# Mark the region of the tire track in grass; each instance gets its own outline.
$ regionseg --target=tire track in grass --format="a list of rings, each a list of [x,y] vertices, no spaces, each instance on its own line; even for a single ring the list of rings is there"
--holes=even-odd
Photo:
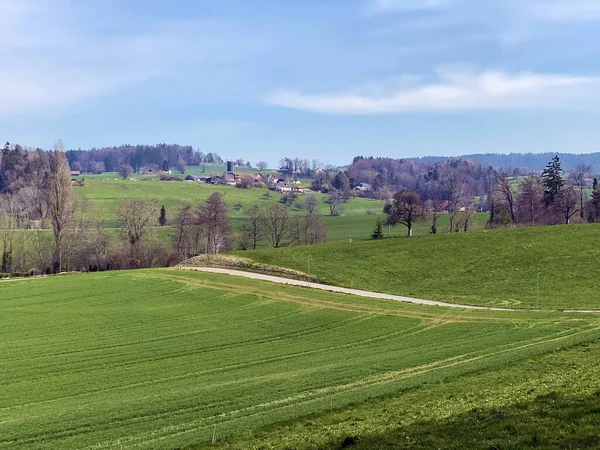
[[[131,442],[134,447],[165,439],[205,428],[211,424],[181,430],[181,427],[188,427],[201,421],[205,422],[215,420],[221,425],[241,418],[247,418],[253,415],[264,413],[264,408],[296,406],[313,402],[324,395],[334,392],[338,393],[363,389],[390,382],[399,380],[434,370],[439,370],[461,364],[465,364],[508,351],[515,351],[520,349],[552,342],[599,329],[600,327],[593,327],[589,330],[577,331],[560,337],[548,338],[539,338],[538,342],[532,342],[511,348],[503,349],[481,354],[475,354],[471,352],[413,367],[376,376],[339,386],[327,387],[297,394],[286,398],[254,405],[205,418],[195,420],[186,424],[170,425],[161,430],[169,430],[169,434],[140,442]],[[93,432],[93,428],[106,429],[101,423],[91,427],[80,428],[64,431],[69,436]],[[150,417],[156,417],[156,415],[143,415],[128,419],[138,421]],[[169,415],[182,411],[180,415],[186,412],[182,410],[160,413]],[[130,438],[121,438],[119,442],[122,444]],[[89,448],[103,448],[102,443]],[[495,348],[501,348],[511,344],[507,344]],[[230,416],[230,418],[223,420],[224,416]],[[127,423],[119,420],[118,424]],[[180,430],[173,434],[173,430]],[[263,411],[252,412],[258,409]],[[79,430],[78,434],[73,432]],[[142,436],[147,436],[147,432]]]
[[[262,358],[244,362],[176,375],[158,378],[141,382],[132,383],[101,389],[92,390],[72,395],[59,397],[37,402],[32,402],[0,408],[0,411],[5,411],[38,405],[52,403],[75,398],[97,394],[98,393],[129,389],[135,387],[145,386],[200,376],[240,369],[292,359],[303,356],[307,356],[330,351],[334,349],[344,349],[359,346],[364,347],[363,342],[371,343],[381,340],[385,340],[402,334],[409,335],[429,330],[442,324],[436,325],[419,324],[410,328],[375,337],[370,337],[363,340],[349,342],[341,345],[303,351],[265,358]],[[170,359],[168,358],[161,358],[156,360]],[[370,317],[362,317],[363,320]],[[15,382],[10,384],[17,384],[20,382]],[[148,362],[143,360],[142,364]],[[117,367],[124,367],[122,364]]]
[[[170,432],[166,435],[134,443],[126,447],[138,447],[166,439],[171,439],[176,436],[204,429],[209,429],[215,424],[224,425],[240,418],[238,417],[232,417],[223,421],[223,416],[239,415],[243,414],[241,418],[248,418],[254,415],[262,414],[264,410],[275,407],[296,407],[316,401],[322,401],[323,397],[331,394],[352,391],[372,387],[384,383],[406,379],[434,371],[446,369],[459,365],[471,363],[503,353],[520,350],[525,348],[537,346],[559,341],[579,335],[600,330],[600,327],[596,326],[587,330],[582,330],[563,336],[545,339],[537,342],[524,344],[520,346],[472,356],[469,353],[411,368],[343,385],[324,388],[310,392],[310,396],[306,393],[302,393],[282,399],[266,402],[241,409],[224,413],[203,419],[197,419],[191,422],[167,427],[169,431],[176,430],[181,427],[192,426],[192,428],[174,433]],[[199,427],[194,426],[201,421],[211,422]],[[107,448],[105,446],[93,446],[89,449]],[[263,410],[255,413],[245,414],[257,409]]]
[[[208,332],[219,327],[215,325],[210,329],[194,330],[184,333],[179,333],[161,337],[153,338],[122,344],[108,345],[63,352],[53,353],[46,353],[36,356],[25,356],[13,358],[4,358],[0,363],[0,368],[2,364],[14,362],[25,359],[29,360],[42,359],[50,357],[72,355],[83,353],[112,349],[160,341],[166,339],[179,337]],[[162,318],[157,324],[162,326],[169,323],[175,323],[183,321],[194,321],[220,315],[223,311],[206,314],[189,315],[162,320]],[[261,318],[246,323],[259,323],[288,315],[298,314],[297,310],[281,315],[277,315]],[[261,300],[258,301],[232,308],[227,309],[227,312],[264,304]],[[113,334],[103,334],[103,338],[122,337],[123,327],[118,327]],[[140,325],[127,327],[127,332],[130,333],[137,330],[147,328],[149,324]],[[72,342],[70,341],[61,341],[49,343],[46,347],[53,348],[60,344]],[[17,351],[23,346],[15,347]],[[47,339],[43,341],[47,342]]]

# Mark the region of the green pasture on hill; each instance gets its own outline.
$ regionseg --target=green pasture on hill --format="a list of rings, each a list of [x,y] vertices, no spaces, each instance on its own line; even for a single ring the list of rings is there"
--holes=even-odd
[[[13,449],[124,448],[178,448],[190,445],[228,445],[224,439],[246,436],[262,427],[332,410],[346,411],[351,418],[356,404],[379,396],[411,394],[420,389],[431,404],[438,402],[438,391],[425,391],[426,386],[451,386],[467,374],[490,373],[489,382],[503,387],[507,381],[498,375],[506,368],[561,348],[600,339],[600,323],[597,315],[532,312],[499,312],[452,310],[355,297],[226,276],[169,269],[86,274],[0,282],[0,448]],[[541,377],[548,376],[545,367],[534,367]],[[473,402],[486,408],[485,395]]]
[[[232,217],[244,217],[243,210],[256,205],[262,208],[278,203],[282,194],[263,188],[242,189],[231,186],[202,184],[191,182],[175,182],[159,181],[155,178],[147,181],[140,181],[145,176],[135,176],[127,180],[123,180],[113,173],[100,175],[86,176],[84,186],[74,188],[75,196],[81,201],[85,200],[87,207],[85,214],[104,219],[111,226],[119,226],[115,214],[116,207],[124,200],[132,198],[146,200],[154,200],[159,205],[165,205],[167,216],[172,218],[177,214],[177,210],[187,203],[196,204],[203,202],[214,192],[218,192],[222,194]],[[343,214],[351,216],[358,215],[364,215],[368,210],[379,214],[384,206],[384,201],[360,198],[352,198],[343,205]],[[323,202],[327,196],[320,193],[314,193],[318,201],[318,211],[324,215],[329,214],[329,207]],[[304,212],[295,206],[290,206],[290,212],[294,214]],[[271,198],[263,197],[266,192],[270,192]],[[235,209],[238,204],[243,205],[240,210]],[[297,200],[302,200],[303,196],[299,196]]]
[[[600,299],[598,292],[600,273],[598,262],[600,258],[600,225],[595,224],[493,230],[468,233],[458,233],[346,243],[331,243],[314,246],[251,251],[238,254],[269,264],[307,272],[308,258],[311,258],[310,271],[324,283],[420,298],[467,304],[533,309],[536,302],[536,271],[540,267],[539,286],[539,308],[544,309],[600,309]]]

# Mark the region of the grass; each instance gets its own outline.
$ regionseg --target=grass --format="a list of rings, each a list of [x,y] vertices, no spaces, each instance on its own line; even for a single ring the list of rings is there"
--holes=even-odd
[[[227,449],[314,449],[350,447],[354,449],[422,449],[439,448],[461,450],[467,448],[508,449],[563,448],[584,448],[595,449],[600,447],[600,381],[597,376],[600,366],[600,341],[567,349],[557,349],[551,353],[521,361],[507,367],[494,369],[483,368],[477,372],[439,383],[431,383],[424,379],[421,385],[397,395],[380,398],[336,410],[265,428],[244,436],[229,440],[218,447]],[[192,448],[215,448],[207,445]]]
[[[311,257],[311,273],[323,282],[336,285],[427,299],[467,304],[532,309],[536,302],[536,269],[541,268],[539,291],[539,307],[543,309],[600,309],[596,287],[600,274],[600,266],[596,263],[600,256],[600,226],[596,224],[510,229],[465,233],[346,243],[332,243],[316,246],[261,250],[238,253],[262,263],[306,271],[308,258]]]
[[[138,271],[98,273],[0,282],[0,384],[0,448],[20,449],[79,448],[174,448],[212,442],[213,432],[217,441],[226,445],[224,439],[245,436],[265,426],[400,393],[413,395],[421,380],[423,401],[435,402],[440,391],[425,390],[484,370],[493,373],[555,350],[600,338],[599,316],[551,313],[450,310],[362,298],[212,274],[162,269]],[[471,400],[486,408],[485,398]],[[497,377],[495,384],[501,387],[505,381]],[[317,438],[304,436],[306,444]]]
[[[85,186],[74,188],[74,193],[79,200],[86,199],[87,207],[85,214],[105,219],[110,226],[118,226],[115,214],[116,207],[125,199],[132,198],[147,200],[154,200],[160,205],[165,205],[167,217],[173,218],[177,214],[177,210],[186,203],[199,204],[204,201],[214,192],[220,192],[228,205],[231,217],[240,218],[244,216],[243,209],[257,205],[261,207],[266,207],[278,203],[282,195],[264,188],[242,189],[230,186],[202,184],[186,182],[141,181],[141,177],[127,180],[119,179],[117,175],[109,173],[101,175],[85,176]],[[383,207],[383,202],[379,200],[353,198],[344,204],[344,214],[350,216],[363,215],[368,211],[380,212]],[[323,202],[327,196],[320,193],[314,194],[319,202],[318,211],[324,215],[329,214],[328,206]],[[293,213],[299,213],[303,211],[293,206],[289,209]],[[237,212],[234,208],[238,203],[244,207]],[[269,199],[263,196],[268,192],[272,195]]]

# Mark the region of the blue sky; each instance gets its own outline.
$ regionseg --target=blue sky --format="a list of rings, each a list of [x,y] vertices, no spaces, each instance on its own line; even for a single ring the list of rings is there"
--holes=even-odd
[[[594,0],[227,0],[0,0],[0,139],[49,149],[60,137],[68,148],[163,142],[187,144],[233,158],[274,163],[285,155],[319,159],[325,163],[344,164],[357,154],[402,157],[492,152],[556,151],[580,153],[600,151],[600,26],[600,1]]]

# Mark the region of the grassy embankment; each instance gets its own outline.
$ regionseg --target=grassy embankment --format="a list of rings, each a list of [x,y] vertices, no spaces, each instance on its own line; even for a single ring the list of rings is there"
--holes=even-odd
[[[539,291],[539,307],[543,309],[600,309],[597,287],[600,276],[600,267],[597,263],[600,258],[600,224],[578,225],[495,230],[470,233],[452,234],[375,241],[344,243],[333,243],[315,246],[240,252],[238,254],[269,265],[285,267],[306,272],[310,255],[310,272],[323,282],[336,285],[427,299],[467,304],[534,309],[536,300],[536,269],[541,268]]]
[[[269,448],[339,445],[340,438],[353,426],[352,436],[372,448],[398,431],[415,430],[414,439],[427,438],[427,429],[440,430],[439,445],[455,442],[443,433],[451,424],[468,424],[475,407],[482,422],[494,414],[496,406],[511,414],[518,401],[528,402],[550,389],[557,389],[556,402],[597,390],[598,378],[579,373],[577,366],[596,367],[599,360],[571,359],[565,373],[576,378],[569,383],[549,364],[528,363],[554,350],[600,339],[599,315],[520,312],[457,311],[362,298],[216,275],[165,269],[91,274],[0,282],[0,384],[0,448],[174,448],[213,441],[226,446],[225,437],[246,438],[261,427],[335,409],[333,419],[308,420],[292,426],[294,435],[268,434]],[[407,400],[432,407],[419,413],[414,404],[398,422],[387,421],[396,405],[408,405]],[[564,427],[564,433],[578,439],[574,433],[588,430],[579,415]],[[342,409],[369,399],[388,395],[387,401]],[[526,373],[533,384],[540,379],[541,389],[532,389],[517,375]],[[313,435],[323,422],[332,430],[326,435]],[[334,430],[330,422],[339,418],[350,421]],[[488,431],[502,437],[508,428]],[[516,368],[509,378],[505,372],[508,367]],[[307,429],[305,436],[298,435],[299,427]],[[373,414],[383,414],[379,423]],[[465,432],[459,438],[472,440]],[[245,442],[242,449],[256,444]],[[580,411],[572,405],[572,415]]]

